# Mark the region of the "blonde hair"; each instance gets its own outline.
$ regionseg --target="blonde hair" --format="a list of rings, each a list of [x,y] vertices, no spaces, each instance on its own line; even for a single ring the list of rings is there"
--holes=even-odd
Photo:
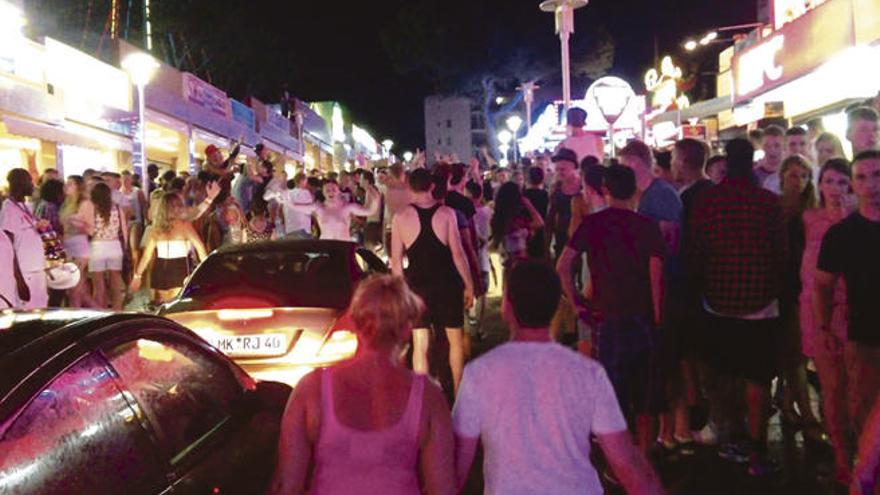
[[[425,310],[425,306],[420,297],[413,292],[402,278],[390,275],[375,275],[360,283],[353,297],[351,305],[351,315],[360,338],[368,347],[377,348],[393,346],[402,342],[405,337],[405,331],[414,327]]]
[[[173,214],[172,210],[175,202],[179,202],[182,206],[183,202],[177,193],[171,192],[165,192],[160,199],[156,212],[156,216],[154,226],[159,232],[166,233],[170,232],[178,220]]]

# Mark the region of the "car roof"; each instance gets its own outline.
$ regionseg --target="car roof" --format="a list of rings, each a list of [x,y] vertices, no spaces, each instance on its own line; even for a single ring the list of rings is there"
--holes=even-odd
[[[80,341],[94,331],[122,322],[146,319],[166,320],[150,315],[130,313],[111,313],[83,310],[45,310],[29,312],[0,312],[0,399],[38,367],[57,354]]]
[[[309,250],[328,251],[351,251],[355,249],[357,245],[353,242],[332,240],[302,240],[284,239],[282,240],[274,240],[249,243],[235,244],[223,246],[212,252],[212,254],[241,254],[256,253],[270,251],[305,251]]]

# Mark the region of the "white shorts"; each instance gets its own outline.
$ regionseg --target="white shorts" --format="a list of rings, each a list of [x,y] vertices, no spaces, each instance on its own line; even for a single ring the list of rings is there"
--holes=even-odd
[[[68,257],[74,259],[86,259],[89,257],[90,247],[88,236],[84,234],[78,234],[67,237],[63,241],[63,246]]]
[[[93,240],[91,244],[91,250],[88,268],[90,272],[117,271],[121,271],[123,262],[123,254],[121,245],[119,240]]]

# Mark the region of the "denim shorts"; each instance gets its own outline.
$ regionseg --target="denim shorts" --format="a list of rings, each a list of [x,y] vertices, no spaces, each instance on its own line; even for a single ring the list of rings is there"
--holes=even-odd
[[[596,340],[594,344],[598,361],[604,366],[615,391],[622,410],[628,419],[633,420],[638,414],[656,414],[664,412],[663,382],[659,362],[658,332],[647,317],[628,317],[627,318],[607,319],[599,323],[595,336]]]

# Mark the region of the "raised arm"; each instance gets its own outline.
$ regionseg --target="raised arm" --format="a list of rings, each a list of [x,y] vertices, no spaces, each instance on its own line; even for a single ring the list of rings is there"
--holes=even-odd
[[[351,215],[366,217],[373,215],[377,212],[381,203],[379,193],[372,185],[367,191],[366,204],[362,206],[356,203],[349,203],[346,207]]]

